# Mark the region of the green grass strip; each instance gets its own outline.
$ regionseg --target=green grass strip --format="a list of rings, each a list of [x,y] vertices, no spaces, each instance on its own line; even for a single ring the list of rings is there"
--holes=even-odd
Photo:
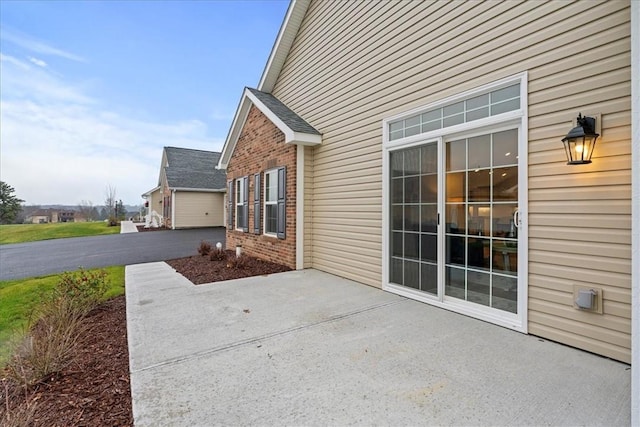
[[[3,366],[10,354],[11,348],[10,342],[14,338],[23,334],[27,327],[34,309],[43,297],[54,288],[61,275],[50,275],[41,277],[15,280],[0,281],[0,329],[0,366]],[[104,296],[105,300],[124,294],[125,277],[125,266],[116,266],[88,271],[102,270],[106,271],[110,285]]]
[[[120,226],[109,226],[104,222],[81,222],[77,223],[60,223],[38,224],[22,224],[0,225],[0,244],[6,244],[27,242],[62,238],[92,236],[97,235],[119,234],[120,230]]]

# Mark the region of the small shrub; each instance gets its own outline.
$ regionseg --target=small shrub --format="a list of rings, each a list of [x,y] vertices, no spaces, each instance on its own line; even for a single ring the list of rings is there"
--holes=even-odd
[[[229,258],[227,262],[227,266],[228,268],[241,269],[245,267],[245,256],[242,255],[238,256]]]
[[[51,293],[45,297],[33,314],[35,321],[28,329],[23,338],[15,344],[15,349],[7,367],[8,376],[20,385],[26,387],[33,386],[47,376],[60,371],[71,363],[77,347],[79,337],[84,329],[82,319],[99,304],[109,285],[106,271],[88,272],[81,268],[76,272],[64,272]]]
[[[198,248],[198,253],[203,256],[204,256],[208,255],[211,251],[211,244],[205,241],[201,241],[200,245]]]
[[[78,343],[78,338],[83,330],[82,321],[83,315],[78,311],[78,307],[69,299],[62,297],[55,299],[51,299],[42,304],[36,313],[38,319],[29,329],[23,338],[17,344],[12,357],[7,365],[7,375],[20,385],[26,387],[33,386],[49,375],[60,371],[71,363]]]
[[[226,252],[222,249],[216,248],[211,251],[210,256],[210,260],[213,261],[221,261],[226,260],[227,256]]]
[[[85,315],[99,304],[102,298],[109,287],[107,279],[107,274],[104,270],[89,272],[81,268],[75,272],[66,272],[62,274],[61,278],[50,297],[54,305],[58,303],[57,300],[62,299],[66,300],[65,304],[70,304],[70,309],[74,310],[81,316]]]

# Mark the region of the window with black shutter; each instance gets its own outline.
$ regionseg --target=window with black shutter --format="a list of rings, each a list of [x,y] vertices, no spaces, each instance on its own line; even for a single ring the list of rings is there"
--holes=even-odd
[[[286,208],[285,204],[286,200],[286,169],[287,168],[283,167],[278,169],[277,209],[278,216],[277,221],[277,237],[281,239],[285,239],[286,219]]]
[[[246,176],[235,180],[235,212],[236,216],[235,220],[236,229],[244,232],[248,232],[248,178]]]
[[[261,211],[260,206],[261,177],[260,173],[254,174],[254,234],[260,234]]]
[[[233,204],[234,197],[233,184],[233,180],[228,181],[227,200],[227,229],[233,229],[233,210],[234,202]]]

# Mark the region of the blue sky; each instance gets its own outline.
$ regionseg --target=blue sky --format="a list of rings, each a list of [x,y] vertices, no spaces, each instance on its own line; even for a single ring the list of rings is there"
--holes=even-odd
[[[78,204],[83,200],[103,205],[106,185],[112,185],[125,204],[141,204],[141,194],[157,184],[163,146],[174,146],[220,151],[244,86],[256,87],[287,9],[287,1],[21,1],[1,0],[0,8],[0,179],[15,187],[16,195],[30,204]]]

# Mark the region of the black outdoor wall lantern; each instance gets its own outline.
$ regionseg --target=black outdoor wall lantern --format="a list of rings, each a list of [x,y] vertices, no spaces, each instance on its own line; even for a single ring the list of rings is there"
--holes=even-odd
[[[570,130],[569,132],[562,140],[567,158],[567,164],[572,165],[583,164],[587,164],[591,163],[591,157],[599,134],[595,132],[596,126],[596,119],[592,117],[584,117],[579,113],[576,122],[577,126]]]

